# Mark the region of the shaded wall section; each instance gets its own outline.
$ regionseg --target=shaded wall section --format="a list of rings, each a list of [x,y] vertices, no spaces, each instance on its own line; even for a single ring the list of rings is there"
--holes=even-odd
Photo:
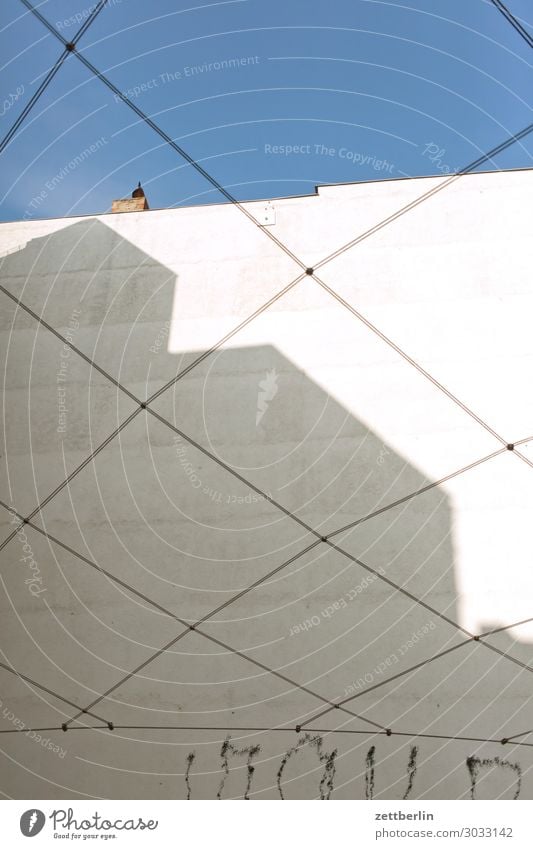
[[[209,355],[203,345],[178,351],[180,332],[171,324],[180,306],[180,285],[189,286],[189,264],[178,274],[98,220],[91,218],[30,242],[2,259],[5,404],[2,499],[2,678],[0,743],[4,752],[3,792],[14,798],[108,797],[113,798],[408,798],[531,797],[528,748],[493,742],[527,730],[531,692],[530,645],[504,630],[476,641],[462,623],[455,571],[454,512],[445,485],[438,485],[396,444],[418,445],[433,439],[433,422],[442,420],[442,398],[404,365],[310,288],[293,290],[279,308]],[[179,318],[205,337],[206,319],[215,335],[217,299],[223,298],[223,268],[206,285],[194,315]],[[470,424],[446,407],[453,423],[438,434],[452,471],[465,464]],[[385,399],[393,384],[402,385],[403,408]],[[516,461],[503,454],[494,463]]]

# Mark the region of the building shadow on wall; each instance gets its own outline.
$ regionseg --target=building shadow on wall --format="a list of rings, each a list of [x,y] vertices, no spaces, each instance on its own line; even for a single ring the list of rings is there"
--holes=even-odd
[[[211,455],[176,463],[178,485],[203,522],[207,513],[213,527],[238,529],[248,542],[255,523],[270,525],[277,512],[272,500],[285,507],[284,521],[307,533],[310,527],[334,541],[345,554],[324,545],[320,555],[292,574],[296,587],[269,581],[249,595],[238,619],[215,617],[215,634],[243,652],[251,640],[260,647],[251,654],[273,670],[289,665],[291,677],[303,684],[311,680],[335,701],[353,697],[353,710],[377,717],[388,727],[400,715],[407,725],[443,672],[438,661],[393,687],[388,680],[464,638],[454,627],[458,620],[450,501],[441,486],[409,498],[428,484],[425,475],[273,346],[223,348],[201,361],[154,403],[158,413]],[[146,398],[184,368],[201,359],[202,351],[187,351],[177,356],[166,349],[175,289],[175,273],[97,220],[73,223],[50,236],[34,239],[1,260],[2,286],[138,398]],[[23,456],[31,457],[37,477],[37,497],[45,497],[64,476],[60,456],[67,456],[67,473],[98,445],[87,414],[87,381],[73,370],[74,352],[70,352],[68,374],[69,428],[58,430],[56,349],[64,344],[41,325],[39,360],[35,365],[35,318],[1,294],[7,309],[2,329],[6,340],[8,423],[5,461],[11,464],[11,496],[6,489],[1,498],[18,506],[31,483]],[[112,383],[109,397],[97,394],[92,416],[104,421],[102,440],[121,419],[116,407],[117,387]],[[495,644],[526,664],[530,661],[532,647],[501,632]],[[430,724],[437,721],[443,709],[440,690],[424,705]],[[451,678],[447,686],[450,705],[460,699],[464,680]],[[214,565],[213,608],[224,588],[224,573]],[[178,582],[191,580],[191,565],[175,560]],[[27,441],[21,436],[19,423],[32,408]],[[222,562],[237,549],[217,539]],[[89,377],[100,387],[108,378],[92,370]],[[8,344],[13,326],[21,331],[19,344]],[[491,673],[488,692],[498,685],[498,673]],[[495,734],[506,720],[494,714]],[[238,581],[247,586],[246,571],[241,570]],[[27,377],[37,369],[37,383]],[[220,487],[221,467],[227,483]],[[113,572],[113,562],[100,564]],[[258,707],[258,724],[265,719]],[[478,669],[486,675],[485,660]]]

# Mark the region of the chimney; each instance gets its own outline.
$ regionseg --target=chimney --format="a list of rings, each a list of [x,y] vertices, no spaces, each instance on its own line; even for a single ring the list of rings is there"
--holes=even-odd
[[[137,188],[132,193],[131,198],[112,200],[111,213],[128,212],[148,210],[149,206],[140,182],[139,181]]]

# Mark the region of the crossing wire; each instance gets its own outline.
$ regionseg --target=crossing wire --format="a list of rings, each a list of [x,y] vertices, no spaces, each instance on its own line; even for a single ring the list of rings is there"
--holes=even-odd
[[[533,38],[530,34],[510,11],[501,0],[491,0],[492,3],[502,14],[529,46],[533,48]]]
[[[426,379],[452,401],[464,412],[496,439],[505,447],[509,445],[508,441],[481,418],[463,402],[434,377],[367,318],[315,274],[313,278],[319,286],[323,288],[336,301],[376,335]],[[533,467],[533,462],[521,455],[520,456],[527,464]]]
[[[456,182],[462,177],[470,174],[481,165],[491,160],[500,153],[504,151],[517,142],[529,136],[533,131],[533,122],[521,130],[496,145],[489,151],[468,164],[452,175],[436,185],[373,226],[314,264],[315,271],[330,262],[369,237],[395,221]]]
[[[409,599],[427,610],[460,632],[465,633],[470,640],[480,641],[482,645],[528,671],[533,673],[533,668],[515,658],[508,653],[503,652],[493,645],[486,643],[439,610],[416,596],[404,587],[386,576],[380,571],[371,567],[312,528],[270,498],[272,505],[282,509],[285,514],[305,527],[317,537],[317,542],[323,542],[358,566],[369,572]],[[148,409],[160,422],[168,425],[173,431],[178,432],[182,438],[199,448],[204,454],[242,482],[249,486],[265,498],[268,496],[224,463],[217,457],[197,443],[161,416]],[[164,647],[158,650],[133,671],[122,678],[90,703],[87,707],[92,708],[99,703],[159,656],[183,637],[185,633],[181,633]],[[222,609],[229,606],[242,596],[242,591],[205,616],[198,622],[205,622]],[[341,707],[341,702],[330,703],[329,707],[317,715],[322,716],[334,709]],[[189,626],[189,630],[195,630],[195,626]],[[71,719],[78,719],[78,714]],[[247,592],[255,587],[251,586]],[[349,700],[343,700],[342,704]]]
[[[32,678],[20,672],[10,665],[0,661],[0,668],[1,668],[18,678],[33,686],[76,709],[79,709],[79,705],[53,690],[42,684],[36,681]],[[109,723],[97,714],[93,713],[92,711],[83,709],[79,715],[86,714],[92,716],[93,718],[105,723],[109,727]]]
[[[33,108],[47,88],[77,43],[102,10],[107,2],[107,0],[100,0],[69,44],[63,39],[64,49],[54,65],[47,74],[41,83],[38,88],[12,126],[0,142],[0,154],[6,148],[27,116]],[[26,6],[25,0],[21,0]]]
[[[378,577],[390,586],[445,621],[453,627],[467,635],[469,639],[459,645],[480,639],[429,604],[418,598],[403,587],[382,574],[379,570],[375,570],[335,544],[330,542],[329,538],[323,536],[284,508],[272,499],[269,499],[274,506],[282,510],[285,514],[294,519],[317,537],[316,541],[294,557],[248,587],[245,591],[241,591],[231,598],[204,616],[192,626],[182,620],[178,620],[186,626],[187,630],[182,632],[153,654],[125,676],[101,694],[84,709],[74,716],[67,724],[76,720],[83,713],[91,709],[119,687],[180,640],[190,631],[197,630],[200,635],[215,641],[212,637],[196,627],[232,604],[246,593],[252,590],[299,557],[321,542],[325,542],[331,547],[361,567]],[[185,434],[152,410],[148,410],[161,422],[168,425],[172,430],[179,433],[181,437],[198,448],[212,460],[223,467],[226,471],[233,475],[267,499],[268,496],[224,463]],[[316,717],[321,717],[333,709],[343,708],[344,702],[351,701],[350,699],[334,703],[315,693],[311,693],[323,701],[327,701],[330,706],[325,710],[314,716],[311,721],[315,721]],[[524,664],[508,654],[502,652],[494,646],[482,641],[483,645],[532,672],[532,668]],[[32,518],[40,509],[36,509],[22,524],[29,524],[28,519]],[[55,496],[53,492],[43,503],[47,503]],[[230,646],[224,645],[225,648],[235,653],[239,653]],[[270,672],[281,677],[277,671],[267,668]],[[130,417],[130,419],[142,409],[138,408]],[[245,657],[258,665],[257,661],[247,656]],[[70,481],[75,473],[76,475],[78,470],[68,476]],[[303,688],[297,682],[291,681],[296,686]],[[95,450],[99,452],[104,446],[100,446]],[[91,457],[81,465],[86,466]],[[373,721],[363,717],[359,717],[369,722]],[[131,591],[136,592],[132,587],[127,586]],[[36,530],[40,530],[38,526],[34,526]],[[82,558],[86,563],[88,558]],[[433,657],[427,663],[437,658]],[[59,488],[63,488],[64,484]]]
[[[200,618],[195,623],[189,623],[132,586],[89,559],[55,537],[47,531],[29,520],[25,520],[24,523],[83,562],[164,614],[183,625],[187,629],[175,639],[174,644],[191,631],[196,631],[210,641],[237,655],[299,689],[328,704],[333,704],[331,701],[297,682],[244,653],[224,643],[207,633],[199,630],[198,626],[209,618],[226,607],[227,603],[222,604],[208,615]],[[232,599],[231,603],[251,591],[305,554],[312,550],[320,543],[318,539],[305,548],[242,591]],[[361,715],[346,710],[349,714],[380,728],[384,727]],[[0,501],[0,505],[11,512],[16,513],[13,509],[8,507],[5,503]],[[121,683],[132,677],[129,673]],[[74,719],[78,718],[85,711],[81,711]],[[78,706],[71,703],[74,708]],[[157,656],[162,652],[158,651]]]
[[[319,533],[303,523],[305,527],[315,534],[317,541],[322,541],[327,542],[354,562],[356,562],[364,568],[374,572],[379,577],[401,592],[406,595],[414,601],[420,604],[441,618],[445,618],[450,624],[466,633],[473,639],[475,638],[471,635],[465,629],[461,629],[458,625],[435,609],[425,603],[398,585],[386,578],[375,570],[372,570],[360,561],[353,557],[348,553],[336,546],[332,545],[326,537],[321,537]],[[142,408],[146,407],[145,403],[141,405],[120,427],[120,428],[95,450],[91,456],[85,461],[68,477],[66,481],[54,490],[54,492],[49,495],[40,506],[33,511],[28,518],[32,518],[36,513],[40,511],[45,504],[49,503],[50,500],[83,468],[110,442],[114,435],[128,423]],[[160,421],[179,433],[181,437],[189,441],[194,445],[205,453],[209,457],[220,465],[221,463],[218,458],[208,452],[199,445],[196,441],[192,440],[184,433],[176,429],[175,426],[168,422],[152,410],[147,410],[150,412]],[[254,488],[256,492],[260,492],[257,488],[225,464],[223,464],[223,468],[230,473],[238,477],[241,481]],[[89,708],[94,706],[99,701],[107,696],[124,681],[121,681],[91,704]],[[129,673],[126,679],[127,680],[147,665],[155,656],[154,656],[146,661],[132,673]],[[276,502],[273,502],[274,506],[279,507],[284,512],[292,518],[295,518],[301,525],[302,523],[300,519],[292,514]],[[509,654],[504,654],[508,659],[521,665],[520,662],[513,658]],[[155,654],[158,656],[169,647],[172,643]],[[236,599],[234,598],[225,603],[223,607],[226,607]],[[498,651],[495,647],[482,643],[494,651]],[[210,615],[214,615],[214,611],[206,617],[201,621],[205,621]],[[70,721],[75,721],[73,720],[82,714],[80,713]],[[16,534],[17,530],[9,537],[11,538]],[[334,704],[333,707],[328,709],[329,710],[338,705]],[[269,497],[262,493],[265,498]],[[22,521],[27,523],[27,519]],[[525,664],[524,667],[530,669]],[[497,454],[501,452],[496,452]]]
[[[0,734],[37,733],[49,732],[98,731],[185,731],[189,732],[202,731],[220,732],[225,736],[229,733],[243,732],[248,733],[294,733],[299,734],[302,726],[289,727],[269,726],[215,726],[141,725],[114,725],[110,729],[108,725],[94,726],[77,726],[69,729],[53,726],[33,728],[13,729],[0,729]],[[533,743],[525,743],[514,739],[531,732],[500,738],[477,737],[462,735],[449,735],[420,732],[401,731],[389,729],[377,730],[372,730],[339,728],[335,729],[328,728],[306,727],[306,732],[329,735],[336,734],[373,736],[400,737],[430,739],[452,741],[485,743],[529,747],[533,747]]]
[[[144,408],[158,420],[167,426],[227,471],[268,500],[276,507],[317,537],[317,542],[324,542],[404,595],[425,608],[472,639],[478,639],[437,609],[418,598],[403,587],[367,565],[320,534],[258,488],[198,443],[154,411],[141,404],[87,459],[69,475],[67,479],[61,484],[25,519],[20,527],[34,516],[90,462],[114,437],[121,430]],[[167,650],[188,632],[183,632],[159,650],[87,706],[86,710],[93,707]],[[492,645],[482,643],[488,648],[502,655],[511,661],[533,672],[533,670],[507,653],[502,652]],[[223,607],[227,607],[243,594],[239,593],[233,598],[224,603]],[[321,716],[339,706],[335,703],[325,711],[318,714]],[[217,612],[218,608],[200,620],[205,621]],[[2,544],[4,545],[17,534],[19,528]],[[81,715],[82,711],[70,720],[72,722]]]
[[[189,631],[197,630],[200,634],[208,639],[221,645],[230,652],[236,652],[235,648],[217,640],[207,633],[199,630],[197,626],[201,624],[231,604],[269,579],[318,545],[316,541],[230,599],[213,610],[192,624],[187,622],[129,584],[117,577],[55,537],[46,530],[30,521],[27,525],[86,564],[146,602],[153,607],[186,627],[188,631],[179,636],[183,637]],[[422,661],[386,679],[359,692],[356,697],[366,694],[406,675],[454,651],[482,638],[514,628],[533,621],[531,618],[484,632],[478,637],[472,637]],[[243,652],[237,652],[243,658],[275,675],[278,671],[267,667]],[[298,683],[283,676],[284,680],[335,706],[332,702],[307,689]],[[0,501],[0,506],[15,512],[5,504]],[[376,725],[366,717],[360,716],[365,721]],[[313,717],[313,721],[322,716],[325,712]]]
[[[260,226],[254,217],[235,199],[215,180],[184,151],[179,146],[174,143],[172,139],[153,122],[133,104],[108,80],[84,57],[76,51],[72,50],[72,45],[68,45],[68,52],[75,52],[75,54],[86,66],[90,70],[98,77],[116,94],[128,105],[157,132],[182,156],[194,167],[231,202],[238,206],[244,213],[251,220],[258,226]],[[502,143],[487,154],[477,160],[465,169],[455,175],[449,180],[437,187],[439,191],[455,179],[472,169],[479,166],[483,162],[505,149],[509,146],[522,138],[523,138],[533,130],[533,125],[531,125]],[[22,0],[25,6],[37,16],[58,39],[64,43],[67,49],[67,43],[65,40],[27,0]],[[303,263],[296,257],[278,240],[270,232],[265,230],[265,233],[277,243],[290,257],[300,265],[300,267],[305,269],[305,264]],[[68,477],[67,481],[56,490],[40,505],[36,509],[30,516],[30,518],[40,511],[44,505],[49,502],[66,483],[70,480],[72,476]],[[118,431],[117,431],[109,437],[88,459],[75,473],[82,468],[93,459],[96,453],[108,444],[108,443]],[[399,211],[398,214],[385,220],[380,226],[384,226],[394,220],[406,211],[414,207],[412,204]],[[346,250],[362,239],[358,237],[357,241],[353,241],[341,249],[341,251]],[[415,203],[417,205],[435,192],[426,193],[426,194]],[[340,254],[337,252],[324,260],[318,265],[324,265],[326,261]],[[506,653],[500,652],[502,655],[515,662],[520,663],[511,657]],[[363,236],[365,237],[376,231],[374,227],[373,229]],[[130,417],[121,427],[125,426],[132,419]],[[418,601],[418,603],[425,604],[413,596],[412,595],[413,600]],[[494,435],[502,441],[502,438],[498,436],[495,432],[491,431]],[[327,538],[323,537],[322,541],[327,542]],[[342,549],[337,549],[348,556],[346,552],[342,552]],[[530,669],[524,664],[520,664],[524,667]],[[82,29],[82,30],[86,30],[86,24]],[[495,647],[489,646],[488,647],[496,650]],[[146,405],[142,403],[141,407],[145,407]],[[227,470],[233,472],[228,466]],[[170,423],[166,423],[171,427],[173,427]],[[483,423],[479,419],[479,423]],[[437,611],[433,611],[435,612],[439,615]],[[490,430],[486,425],[485,427]],[[464,631],[466,629],[460,629]],[[318,537],[317,532],[315,532]]]
[[[303,269],[308,273],[314,271],[390,223],[442,190],[459,178],[467,174],[523,138],[533,132],[533,123],[503,141],[440,184],[402,208],[315,265],[313,270],[309,268],[269,231],[260,225],[251,213],[241,204],[217,181],[122,92],[114,84],[80,53],[75,50],[75,55],[96,76],[140,117],[188,162],[194,167],[232,203],[236,206]],[[399,353],[412,365],[472,417],[503,444],[507,444],[505,440],[418,364],[382,334],[375,327],[365,320],[368,326]],[[28,0],[20,0],[62,43],[66,44],[66,40]],[[152,401],[179,379],[180,375],[170,381],[148,400]],[[313,275],[318,283],[338,300],[341,297]],[[533,468],[533,463],[521,454],[517,453],[518,457]],[[345,304],[355,315],[354,308]],[[363,320],[362,315],[358,314],[359,319]]]
[[[288,256],[303,269],[307,266],[280,240],[271,232],[265,228],[245,206],[241,203],[182,147],[176,142],[123,92],[119,89],[82,54],[73,49],[74,54],[94,76],[101,80],[112,92],[119,99],[133,111],[192,167],[233,205],[241,211],[247,219],[262,231]],[[66,45],[66,40],[40,12],[27,0],[20,1],[40,20],[57,39]]]
[[[2,285],[0,285],[0,291],[8,297],[22,310],[33,318],[47,330],[63,343],[65,347],[73,351],[91,367],[97,371],[125,394],[133,401],[140,406],[141,401],[121,383],[116,379],[106,370],[99,365],[91,358],[84,353],[81,349],[74,345],[72,341],[68,341],[66,337],[53,328],[45,319],[34,311]]]

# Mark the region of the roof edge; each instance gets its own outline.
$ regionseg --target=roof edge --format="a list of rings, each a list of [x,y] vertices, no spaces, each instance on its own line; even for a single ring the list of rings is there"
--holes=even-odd
[[[411,176],[394,177],[387,179],[377,179],[315,184],[314,191],[302,194],[270,196],[263,198],[246,199],[238,200],[239,205],[245,205],[295,199],[316,197],[320,195],[320,189],[347,186],[361,186],[379,183],[395,183],[409,181],[433,179],[447,179],[455,176],[468,177],[521,172],[533,172],[533,166],[507,169],[492,169],[484,171],[473,171],[463,174],[459,172],[452,172],[445,174],[435,174]],[[60,216],[38,217],[27,219],[12,219],[0,222],[0,227],[6,224],[73,219],[93,218],[111,215],[127,215],[136,211],[115,213],[110,210]],[[231,201],[222,200],[209,203],[204,203],[163,207],[151,207],[143,211],[143,215],[153,212],[190,210],[232,205]]]

